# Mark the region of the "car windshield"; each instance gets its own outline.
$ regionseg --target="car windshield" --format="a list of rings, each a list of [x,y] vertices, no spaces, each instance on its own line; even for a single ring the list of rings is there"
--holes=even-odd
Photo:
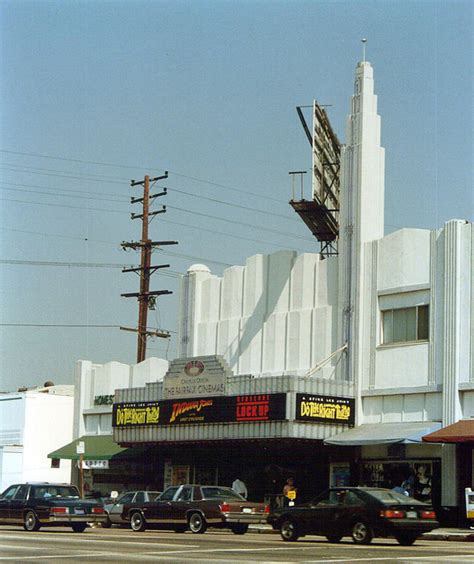
[[[411,504],[426,505],[420,501],[403,494],[390,490],[385,490],[381,489],[379,490],[372,490],[365,492],[369,495],[386,504],[397,504],[404,505],[408,504],[413,505]]]
[[[202,494],[204,499],[233,499],[241,501],[245,501],[245,498],[238,494],[230,488],[218,487],[202,487]]]
[[[59,486],[45,485],[34,488],[34,499],[45,499],[53,497],[68,498],[74,498],[76,499],[80,497],[77,489],[73,486]]]

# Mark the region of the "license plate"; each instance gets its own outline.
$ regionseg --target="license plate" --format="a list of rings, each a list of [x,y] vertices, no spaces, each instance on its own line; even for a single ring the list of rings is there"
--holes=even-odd
[[[252,513],[252,509],[250,508],[244,507],[242,510],[243,513]]]
[[[74,510],[74,514],[79,515],[83,515],[85,514],[85,510],[81,508],[75,508]]]
[[[415,511],[408,511],[406,515],[408,516],[406,517],[411,519],[413,518],[417,518],[417,512]]]

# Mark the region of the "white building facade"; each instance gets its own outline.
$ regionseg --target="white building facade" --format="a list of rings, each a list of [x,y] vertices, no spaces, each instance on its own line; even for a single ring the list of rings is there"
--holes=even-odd
[[[47,455],[52,450],[71,440],[73,431],[73,386],[56,386],[52,385],[29,390],[0,394],[0,491],[4,491],[10,485],[27,481],[70,482],[71,466],[68,462],[61,467],[52,467],[51,462]]]

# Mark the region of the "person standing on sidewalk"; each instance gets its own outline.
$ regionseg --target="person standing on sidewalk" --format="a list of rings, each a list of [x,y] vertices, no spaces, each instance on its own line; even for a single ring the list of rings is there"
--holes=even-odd
[[[246,485],[238,476],[233,482],[232,485],[232,490],[244,497],[246,499],[247,499],[248,493]]]

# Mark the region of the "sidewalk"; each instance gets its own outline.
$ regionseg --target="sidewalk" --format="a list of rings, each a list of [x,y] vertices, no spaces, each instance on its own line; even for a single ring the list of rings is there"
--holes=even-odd
[[[467,528],[462,529],[460,528],[439,528],[424,534],[419,538],[426,539],[440,540],[453,541],[461,541],[474,542],[474,530]]]
[[[421,535],[419,539],[428,540],[439,540],[464,542],[474,542],[474,530],[457,528],[439,528],[427,533]],[[278,534],[278,531],[274,531],[270,525],[261,524],[259,525],[250,525],[249,532],[269,534]]]

